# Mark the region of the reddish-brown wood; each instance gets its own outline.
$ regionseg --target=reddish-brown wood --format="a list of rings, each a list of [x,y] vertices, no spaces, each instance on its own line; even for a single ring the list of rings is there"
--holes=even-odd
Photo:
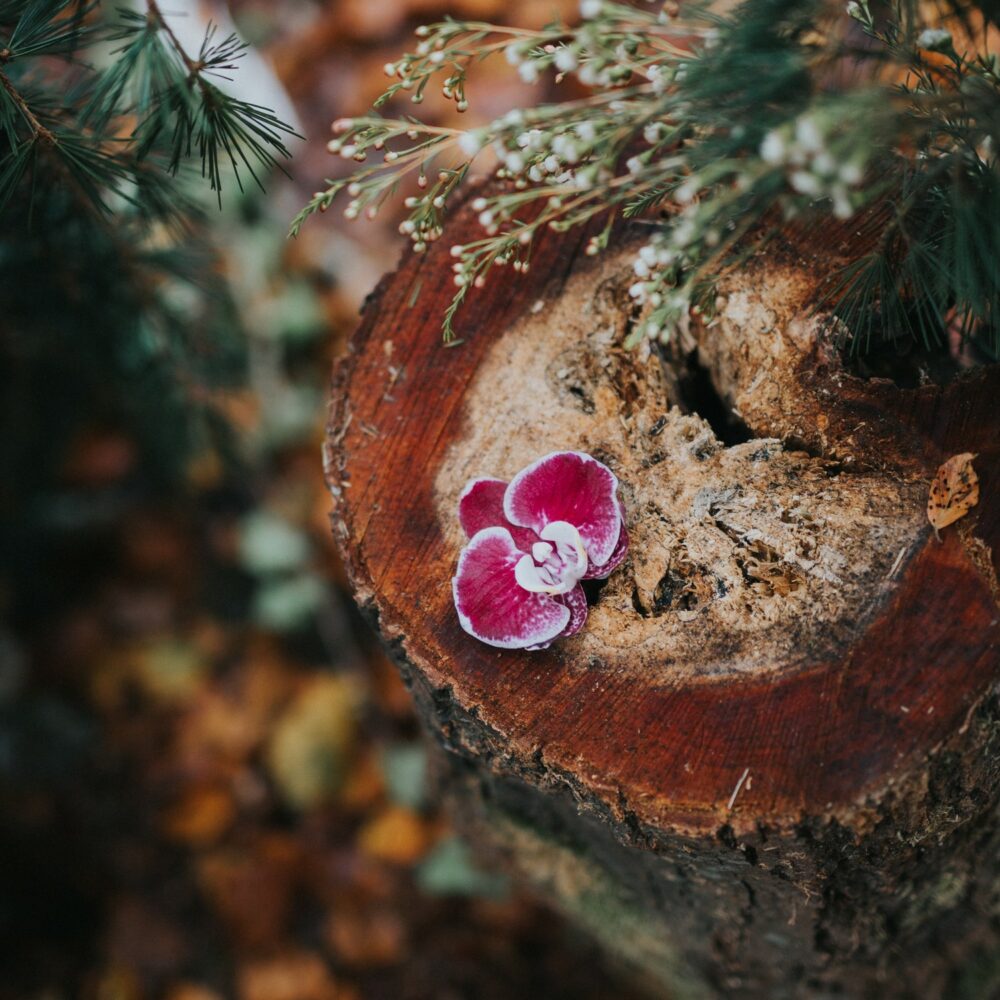
[[[870,429],[857,450],[870,465],[920,470],[928,482],[938,462],[955,451],[976,451],[983,501],[964,526],[936,542],[929,531],[874,620],[839,657],[817,660],[776,678],[648,684],[574,662],[572,645],[558,644],[543,653],[501,652],[477,643],[459,630],[448,587],[458,552],[441,534],[432,486],[450,443],[463,433],[462,406],[466,389],[488,347],[509,328],[518,312],[541,296],[555,296],[571,269],[593,266],[579,255],[580,236],[541,239],[529,277],[493,282],[470,299],[460,318],[466,342],[446,348],[439,337],[440,315],[453,290],[447,246],[438,245],[424,257],[411,256],[376,292],[334,386],[327,474],[336,500],[335,521],[350,573],[362,600],[376,609],[384,636],[401,641],[406,656],[435,688],[451,688],[455,698],[504,739],[511,755],[543,754],[546,766],[570,776],[579,792],[653,827],[692,831],[791,823],[803,815],[836,815],[879,793],[957,730],[1000,673],[998,612],[988,575],[977,568],[962,533],[972,532],[1000,554],[1000,482],[993,399],[1000,390],[1000,372],[989,369],[948,385],[907,390],[839,375],[835,395],[825,408],[833,441],[839,428],[865,423]],[[831,375],[820,368],[807,374],[807,388],[815,398]],[[754,777],[729,810],[730,795],[747,768]],[[539,454],[559,446],[538,429]],[[467,214],[452,233],[456,240],[473,225]]]

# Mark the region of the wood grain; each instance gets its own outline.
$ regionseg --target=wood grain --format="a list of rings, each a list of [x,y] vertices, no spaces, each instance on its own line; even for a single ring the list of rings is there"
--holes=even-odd
[[[490,735],[494,762],[541,784],[558,778],[586,805],[644,828],[691,833],[790,825],[807,815],[850,820],[919,768],[932,750],[955,734],[1000,674],[1000,625],[993,570],[1000,547],[1000,455],[995,415],[1000,373],[989,368],[947,385],[907,390],[883,381],[861,381],[825,362],[802,372],[805,397],[823,417],[827,442],[850,430],[859,465],[929,481],[941,459],[957,451],[977,452],[982,500],[964,524],[935,541],[928,529],[869,620],[846,649],[807,661],[792,672],[703,683],[631,676],[597,663],[575,663],[569,643],[542,652],[498,651],[476,642],[458,628],[449,586],[458,552],[452,531],[441,526],[434,486],[452,444],[466,433],[464,403],[479,366],[492,346],[534,302],[558,298],[570,274],[598,267],[580,253],[586,233],[539,238],[529,275],[496,277],[461,310],[462,345],[445,348],[440,339],[440,316],[454,289],[447,246],[476,234],[472,212],[464,211],[445,238],[424,256],[409,256],[375,291],[333,385],[325,470],[334,499],[334,527],[357,595],[424,686],[458,705]],[[539,428],[539,454],[549,450]]]

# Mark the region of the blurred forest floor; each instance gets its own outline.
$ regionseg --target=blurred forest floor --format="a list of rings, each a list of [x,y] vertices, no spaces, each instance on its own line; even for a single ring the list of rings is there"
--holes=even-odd
[[[247,198],[217,221],[228,274],[250,333],[248,386],[222,402],[237,436],[244,473],[235,477],[211,452],[190,464],[185,501],[162,502],[135,484],[135,446],[126,427],[98,428],[74,444],[58,499],[65,526],[50,542],[58,574],[38,582],[26,635],[0,632],[0,997],[19,1000],[214,1000],[352,1000],[362,998],[626,997],[587,942],[496,874],[482,870],[426,792],[424,755],[408,694],[351,603],[331,538],[320,456],[329,365],[344,348],[362,300],[401,251],[392,219],[348,226],[331,211],[288,243],[287,223],[329,171],[345,169],[324,151],[333,118],[366,109],[385,84],[382,65],[410,45],[415,24],[446,14],[543,22],[569,5],[506,0],[327,0],[243,1],[233,10],[243,35],[268,55],[298,112],[308,141],[296,146],[291,180],[273,179],[265,197]],[[472,110],[485,118],[529,100],[529,93],[500,66],[479,75]],[[445,113],[445,103],[429,99],[429,114]]]

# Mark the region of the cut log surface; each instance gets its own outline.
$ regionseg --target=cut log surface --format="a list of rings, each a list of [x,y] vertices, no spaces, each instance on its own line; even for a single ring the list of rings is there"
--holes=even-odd
[[[530,869],[528,836],[552,843],[576,828],[574,858],[624,892],[622,909],[665,918],[676,944],[652,975],[678,995],[825,995],[824,990],[893,992],[880,978],[893,954],[940,933],[941,919],[965,906],[968,948],[987,946],[988,906],[972,896],[995,875],[975,868],[995,826],[997,762],[993,748],[1000,637],[997,574],[1000,545],[1000,372],[993,367],[913,389],[850,375],[834,345],[835,323],[811,309],[818,285],[847,253],[850,230],[776,240],[765,257],[721,279],[715,318],[683,330],[667,352],[621,346],[637,317],[627,294],[638,235],[622,229],[615,250],[595,259],[581,254],[586,234],[539,237],[527,276],[496,272],[459,313],[464,343],[444,347],[439,322],[454,289],[447,245],[410,258],[376,290],[334,382],[326,460],[337,534],[358,598],[395,652],[429,727],[448,750],[457,788],[471,779],[479,789],[483,836],[497,838],[506,801],[523,822],[499,847]],[[472,476],[508,478],[541,455],[566,448],[589,452],[619,477],[631,542],[630,558],[596,594],[583,632],[544,651],[499,651],[476,641],[459,628],[449,585],[464,538],[456,517],[458,495]],[[939,464],[956,452],[976,452],[980,505],[936,540],[924,514],[929,484]],[[952,984],[957,945],[911,964],[931,991]],[[590,923],[605,939],[631,937],[633,960],[655,967],[657,946],[591,915]],[[476,237],[473,215],[458,216],[442,244]],[[962,883],[951,897],[939,887],[942,871]],[[845,874],[846,843],[863,854]]]

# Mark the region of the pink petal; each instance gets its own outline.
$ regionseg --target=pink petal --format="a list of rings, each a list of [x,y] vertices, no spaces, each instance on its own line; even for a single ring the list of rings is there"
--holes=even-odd
[[[528,592],[517,585],[513,569],[524,554],[516,547],[509,531],[501,527],[489,527],[478,532],[461,553],[456,574],[452,582],[455,605],[462,628],[477,639],[500,648],[526,648],[546,644],[563,632],[574,616],[568,608],[549,595]]]
[[[470,539],[483,528],[507,525],[503,510],[503,499],[507,484],[504,480],[490,478],[471,479],[465,487],[459,499],[458,511],[460,524]]]
[[[588,610],[587,600],[583,588],[578,585],[571,591],[553,598],[569,607],[571,619],[565,628],[555,639],[565,638],[573,635],[581,630],[586,621]],[[550,640],[527,648],[533,650],[544,649],[551,645],[554,640]]]
[[[559,638],[567,637],[577,633],[582,629],[586,621],[588,610],[587,600],[582,587],[578,585],[572,590],[559,598],[570,610],[570,620]]]
[[[611,470],[590,456],[579,452],[555,452],[537,461],[517,474],[507,488],[504,498],[504,512],[508,521],[539,533],[551,521],[566,521],[577,528],[584,542],[590,561],[597,567],[603,567],[615,550],[621,534],[622,518],[616,493],[618,482]]]
[[[605,564],[598,566],[591,565],[581,579],[604,579],[625,560],[629,549],[629,539],[626,527],[623,522],[620,531],[619,538],[614,550]]]
[[[511,533],[516,545],[525,553],[531,553],[531,546],[539,540],[536,534],[528,529],[511,524],[505,516],[503,504],[505,492],[508,484],[502,480],[491,478],[470,479],[459,498],[459,520],[462,528],[470,539],[478,532],[488,527],[506,527]]]

